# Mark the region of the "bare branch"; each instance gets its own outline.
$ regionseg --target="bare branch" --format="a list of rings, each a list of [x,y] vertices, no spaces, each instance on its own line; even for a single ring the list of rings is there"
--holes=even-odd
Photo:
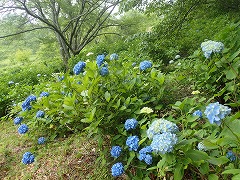
[[[11,34],[6,35],[2,36],[0,36],[0,39],[8,37],[14,36],[28,32],[41,29],[52,29],[49,27],[38,27],[34,28],[22,31]]]

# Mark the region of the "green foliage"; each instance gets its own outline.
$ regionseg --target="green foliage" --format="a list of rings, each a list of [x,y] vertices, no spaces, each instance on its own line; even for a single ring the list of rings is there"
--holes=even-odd
[[[141,107],[146,105],[150,106],[160,105],[164,87],[164,75],[154,67],[146,72],[140,72],[139,67],[132,67],[132,62],[123,60],[110,61],[108,63],[110,74],[104,77],[100,76],[95,60],[87,62],[84,74],[76,75],[72,76],[68,74],[64,74],[64,79],[60,81],[61,74],[55,74],[56,82],[47,82],[34,86],[35,92],[31,92],[37,96],[43,91],[49,92],[51,96],[47,97],[39,98],[37,102],[33,104],[33,109],[29,111],[19,113],[28,119],[32,127],[42,128],[43,131],[50,131],[52,136],[54,137],[58,135],[63,136],[70,132],[86,130],[91,134],[96,133],[113,134],[116,130],[115,124],[122,122],[124,118],[130,116],[133,112],[138,111]],[[46,115],[45,118],[35,118],[36,112],[39,110],[44,110]],[[20,110],[20,107],[16,107],[15,112]]]

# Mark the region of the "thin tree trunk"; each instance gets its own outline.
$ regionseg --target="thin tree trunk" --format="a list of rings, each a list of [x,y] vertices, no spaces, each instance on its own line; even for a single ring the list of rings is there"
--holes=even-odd
[[[56,35],[60,49],[60,51],[62,58],[65,68],[65,72],[66,71],[69,69],[68,62],[68,61],[71,57],[71,53],[70,55],[69,48],[67,46],[58,34],[56,32],[55,36]]]

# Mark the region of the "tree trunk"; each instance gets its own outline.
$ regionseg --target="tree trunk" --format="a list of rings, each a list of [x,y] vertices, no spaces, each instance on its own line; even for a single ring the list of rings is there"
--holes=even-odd
[[[60,36],[56,33],[55,34],[57,38],[60,49],[60,51],[62,58],[65,69],[66,72],[69,68],[68,65],[68,61],[71,57],[71,55],[69,49],[65,43]]]

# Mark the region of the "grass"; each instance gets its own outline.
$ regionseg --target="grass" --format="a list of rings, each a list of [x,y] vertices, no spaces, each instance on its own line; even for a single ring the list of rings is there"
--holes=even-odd
[[[109,167],[101,157],[100,159],[100,152],[97,145],[97,140],[86,138],[86,136],[79,134],[75,134],[67,138],[58,139],[53,141],[49,141],[43,145],[39,145],[31,140],[31,138],[26,134],[20,136],[17,132],[17,126],[13,125],[12,120],[2,120],[0,123],[1,130],[0,135],[1,142],[0,143],[0,179],[4,180],[11,179],[19,179],[23,180],[28,179],[69,179],[67,180],[75,179],[84,180],[91,179],[96,180],[100,179],[111,180],[112,178],[109,171]],[[27,151],[32,152],[35,156],[35,162],[29,165],[25,165],[21,163],[22,155]]]

